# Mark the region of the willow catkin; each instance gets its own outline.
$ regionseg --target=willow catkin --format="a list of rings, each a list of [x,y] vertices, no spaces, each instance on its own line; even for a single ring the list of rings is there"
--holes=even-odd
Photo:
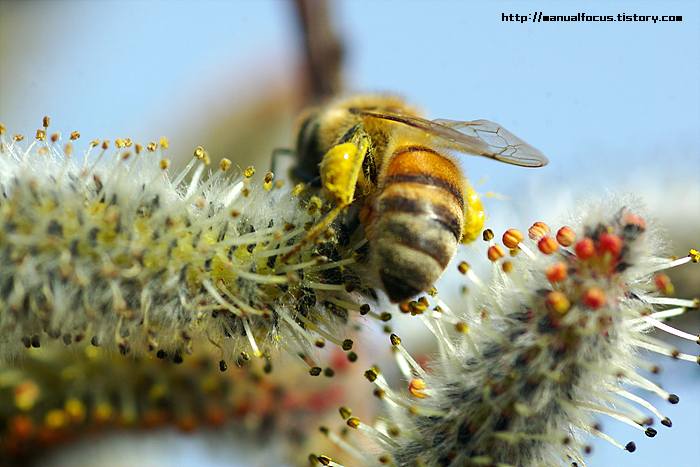
[[[324,428],[325,432],[361,460],[363,465],[429,466],[434,467],[585,465],[582,455],[591,450],[589,435],[600,437],[629,452],[637,450],[634,442],[621,443],[606,435],[594,416],[602,414],[636,427],[649,438],[658,432],[651,425],[656,417],[664,429],[672,423],[651,401],[656,397],[674,405],[680,400],[639,374],[640,369],[659,371],[640,357],[637,349],[650,349],[682,360],[697,361],[695,356],[685,355],[647,334],[654,326],[694,341],[699,338],[661,324],[659,318],[683,312],[685,307],[697,307],[697,301],[667,298],[668,277],[660,271],[691,261],[697,262],[700,254],[694,250],[682,260],[669,260],[656,227],[632,197],[616,197],[609,200],[580,204],[578,218],[555,233],[541,222],[530,228],[528,241],[520,231],[510,230],[502,237],[506,249],[497,245],[490,234],[488,257],[494,264],[495,278],[484,284],[465,263],[459,269],[474,282],[479,298],[454,311],[442,304],[430,311],[427,301],[414,303],[407,308],[421,317],[440,342],[441,351],[427,372],[405,351],[398,335],[390,338],[408,382],[407,393],[391,387],[376,366],[367,371],[366,377],[376,385],[375,395],[384,400],[390,416],[375,427],[345,413],[349,427],[364,431],[379,447],[380,453],[372,456]],[[629,391],[639,388],[653,396],[649,401]],[[335,464],[329,456],[318,457],[324,465]],[[509,247],[515,257],[505,255]],[[458,333],[450,338],[449,328]]]
[[[301,196],[302,186],[290,191],[276,186],[271,173],[254,182],[252,166],[240,175],[229,176],[231,162],[223,158],[218,169],[205,179],[209,157],[200,147],[186,168],[172,177],[164,155],[167,139],[144,147],[126,140],[91,142],[91,150],[101,151],[96,158],[86,156],[80,164],[74,160],[72,142],[60,148],[58,134],[47,137],[48,117],[33,143],[26,146],[19,135],[8,139],[2,130],[0,146],[0,359],[7,360],[22,355],[25,349],[49,344],[72,345],[83,340],[125,353],[152,352],[178,360],[191,351],[195,336],[209,341],[219,348],[222,358],[235,359],[272,354],[279,348],[303,354],[316,374],[322,369],[308,349],[331,341],[349,351],[353,343],[348,337],[352,312],[369,310],[352,290],[371,291],[353,268],[357,254],[362,254],[361,244],[340,241],[329,231],[310,242],[301,242],[306,231],[319,219],[325,209],[320,199]]]

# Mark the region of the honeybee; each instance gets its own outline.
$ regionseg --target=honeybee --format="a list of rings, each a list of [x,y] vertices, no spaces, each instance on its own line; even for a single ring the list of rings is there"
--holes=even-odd
[[[328,227],[342,211],[355,204],[360,206],[358,217],[370,245],[370,264],[392,303],[402,302],[429,289],[442,274],[455,254],[458,243],[469,243],[479,235],[484,222],[484,213],[480,200],[465,177],[453,153],[485,156],[503,162],[526,167],[542,167],[548,162],[544,155],[497,124],[486,120],[466,122],[441,119],[427,120],[419,116],[419,112],[396,95],[357,95],[339,99],[302,117],[296,144],[297,164],[292,172],[306,181],[320,178],[322,194],[335,205],[323,221],[307,233],[310,240]]]

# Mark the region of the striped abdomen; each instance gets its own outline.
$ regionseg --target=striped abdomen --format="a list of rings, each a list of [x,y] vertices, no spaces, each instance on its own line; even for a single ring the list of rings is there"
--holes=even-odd
[[[460,171],[450,160],[431,149],[423,146],[403,146],[395,149],[387,164],[380,182],[380,195],[375,199],[371,224],[373,263],[388,295],[392,302],[402,302],[419,293],[428,290],[442,274],[456,252],[457,244],[461,241],[465,218],[464,205],[465,201],[464,180]]]

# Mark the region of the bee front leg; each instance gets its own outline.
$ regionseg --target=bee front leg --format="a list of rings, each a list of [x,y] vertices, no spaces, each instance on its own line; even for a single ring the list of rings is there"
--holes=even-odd
[[[353,203],[357,183],[362,170],[363,162],[369,149],[370,139],[364,131],[358,130],[352,137],[350,141],[336,145],[327,152],[320,164],[322,191],[324,197],[336,206],[304,236],[303,243],[309,242],[325,231],[341,212]]]

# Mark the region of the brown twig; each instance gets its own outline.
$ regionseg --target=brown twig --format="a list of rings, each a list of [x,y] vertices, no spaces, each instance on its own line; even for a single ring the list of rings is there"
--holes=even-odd
[[[313,103],[324,100],[341,92],[342,88],[341,65],[344,52],[344,47],[331,22],[328,13],[328,2],[324,0],[294,0],[304,36],[306,59],[306,67],[308,75],[308,100]]]

